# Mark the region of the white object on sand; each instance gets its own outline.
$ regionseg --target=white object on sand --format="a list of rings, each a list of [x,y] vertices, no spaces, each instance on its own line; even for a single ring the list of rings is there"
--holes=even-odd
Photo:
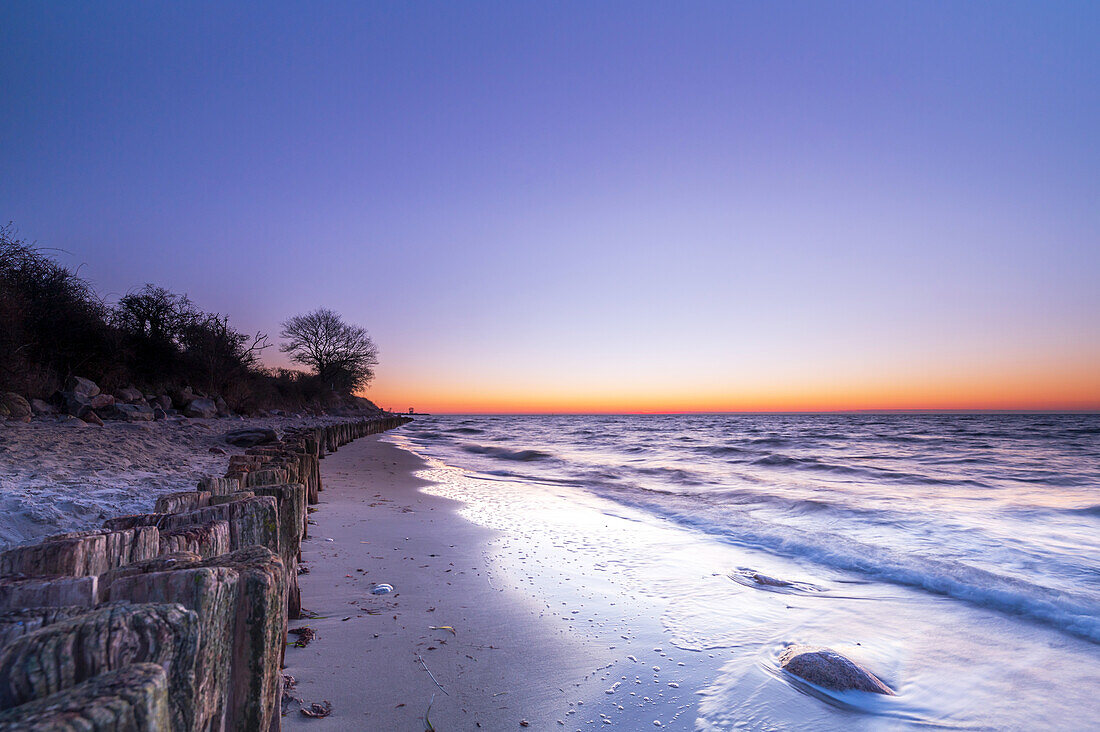
[[[377,585],[371,589],[371,594],[380,595],[389,593],[393,591],[392,585],[383,583]]]

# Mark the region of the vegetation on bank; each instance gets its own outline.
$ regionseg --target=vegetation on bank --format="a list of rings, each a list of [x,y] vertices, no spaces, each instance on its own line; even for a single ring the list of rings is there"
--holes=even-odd
[[[371,381],[378,351],[364,329],[345,323],[333,311],[321,310],[289,319],[282,328],[289,341],[283,348],[296,362],[311,366],[312,372],[265,367],[259,357],[271,345],[266,333],[245,334],[232,326],[227,315],[202,310],[187,297],[150,284],[121,298],[116,304],[108,304],[78,272],[63,266],[41,249],[18,238],[11,224],[0,228],[0,392],[15,392],[29,399],[50,399],[72,376],[91,378],[107,393],[133,388],[145,393],[161,394],[190,390],[213,399],[220,397],[234,413],[251,414],[278,409],[297,412],[349,407],[377,409],[368,401],[352,395]]]

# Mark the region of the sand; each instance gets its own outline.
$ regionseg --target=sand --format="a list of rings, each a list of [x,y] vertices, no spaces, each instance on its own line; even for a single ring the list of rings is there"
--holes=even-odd
[[[28,423],[0,420],[0,550],[54,534],[100,527],[103,520],[118,515],[151,511],[160,493],[193,489],[202,475],[224,475],[229,454],[241,453],[245,450],[226,444],[222,438],[227,431],[254,426],[272,427],[279,431],[292,426],[340,421],[336,418],[178,419],[144,423],[109,421],[103,426],[89,425],[74,419],[63,420],[46,417]]]
[[[587,645],[540,613],[541,605],[492,583],[486,546],[494,533],[456,515],[457,502],[420,492],[425,483],[412,474],[424,465],[417,456],[372,437],[351,444],[322,462],[324,490],[302,555],[311,571],[301,577],[304,607],[322,617],[290,623],[292,627],[309,626],[318,635],[307,647],[287,647],[286,671],[298,680],[293,694],[307,703],[330,701],[334,712],[326,719],[306,719],[293,706],[284,721],[285,729],[423,730],[429,703],[431,721],[437,730],[520,729],[525,721],[534,729],[560,729],[570,699],[578,701],[603,689],[590,677],[599,660]],[[371,589],[382,582],[394,586],[391,595],[372,595]]]

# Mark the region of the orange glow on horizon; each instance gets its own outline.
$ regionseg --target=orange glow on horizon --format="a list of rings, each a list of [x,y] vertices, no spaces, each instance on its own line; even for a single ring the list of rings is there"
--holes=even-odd
[[[565,385],[513,385],[491,386],[484,384],[407,384],[383,382],[365,394],[381,407],[404,412],[411,406],[422,412],[441,413],[668,413],[895,411],[915,410],[926,411],[1100,411],[1100,369],[1084,368],[1073,371],[1065,370],[1056,377],[1024,372],[994,377],[964,376],[916,379],[901,383],[884,379],[876,381],[804,384],[798,387],[770,384],[721,389],[711,384],[653,389],[624,386],[570,388]]]

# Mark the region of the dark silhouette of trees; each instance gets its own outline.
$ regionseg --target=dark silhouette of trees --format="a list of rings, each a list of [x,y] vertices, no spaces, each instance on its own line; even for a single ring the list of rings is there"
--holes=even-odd
[[[334,311],[325,308],[321,308],[309,313],[295,316],[283,322],[281,336],[288,342],[281,346],[282,351],[291,355],[292,360],[312,368],[320,379],[334,391],[352,393],[366,386],[374,376],[373,368],[378,362],[378,350],[365,329],[347,323]]]

